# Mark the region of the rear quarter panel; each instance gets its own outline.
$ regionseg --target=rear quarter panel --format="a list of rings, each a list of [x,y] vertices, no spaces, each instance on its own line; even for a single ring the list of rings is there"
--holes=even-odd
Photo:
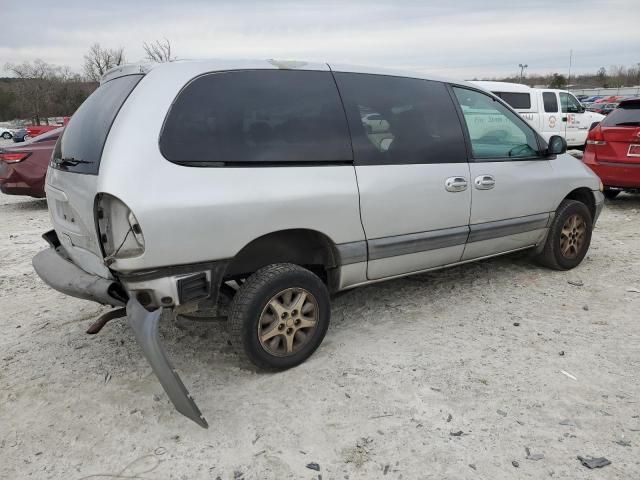
[[[221,167],[203,168],[180,166],[165,159],[159,151],[158,139],[167,111],[178,92],[188,81],[203,71],[199,64],[167,65],[154,69],[143,78],[121,110],[113,125],[104,149],[96,191],[111,194],[121,199],[137,215],[145,240],[145,253],[138,257],[118,260],[111,268],[124,272],[141,269],[231,258],[252,240],[275,231],[297,228],[316,230],[326,235],[336,244],[364,240],[364,234],[360,220],[357,184],[354,166],[283,167]],[[256,68],[265,68],[261,61]]]

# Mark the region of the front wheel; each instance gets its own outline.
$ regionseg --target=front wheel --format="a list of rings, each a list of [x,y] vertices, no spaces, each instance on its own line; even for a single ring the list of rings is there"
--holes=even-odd
[[[584,203],[573,200],[564,200],[557,209],[556,214],[549,230],[545,245],[537,260],[543,265],[556,270],[569,270],[579,265],[585,256],[590,245],[593,223],[590,211]]]
[[[241,347],[253,364],[264,369],[281,370],[293,367],[303,362],[315,351],[322,341],[328,328],[330,317],[330,303],[328,290],[320,278],[308,270],[294,264],[273,264],[260,269],[249,277],[235,295],[229,310],[229,327],[233,346]]]

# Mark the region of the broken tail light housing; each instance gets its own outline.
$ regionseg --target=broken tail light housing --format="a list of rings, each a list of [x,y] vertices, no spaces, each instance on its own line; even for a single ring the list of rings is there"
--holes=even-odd
[[[136,257],[142,255],[145,249],[145,242],[141,227],[136,217],[126,204],[119,199],[109,194],[101,194],[97,197],[95,216],[96,216],[99,238],[107,265],[112,264],[116,259]]]
[[[5,152],[0,154],[0,161],[7,163],[18,163],[23,161],[31,155],[31,152]]]

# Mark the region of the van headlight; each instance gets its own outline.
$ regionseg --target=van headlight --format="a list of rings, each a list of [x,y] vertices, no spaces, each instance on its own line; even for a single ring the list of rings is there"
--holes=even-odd
[[[124,202],[110,194],[99,194],[96,201],[95,213],[97,221],[99,238],[107,265],[111,264],[115,259],[135,257],[144,254],[145,244],[141,226],[134,214]]]

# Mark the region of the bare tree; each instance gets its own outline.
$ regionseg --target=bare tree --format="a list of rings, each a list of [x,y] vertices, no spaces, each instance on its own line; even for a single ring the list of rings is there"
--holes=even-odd
[[[84,66],[84,72],[87,78],[98,83],[103,75],[110,69],[125,63],[124,54],[124,50],[122,47],[115,49],[110,49],[102,48],[99,43],[95,43],[90,47],[89,51],[84,57],[85,61]]]
[[[164,38],[163,41],[156,40],[150,43],[144,42],[143,44],[143,48],[146,54],[146,58],[150,61],[159,63],[168,62],[176,59],[171,56],[171,45],[168,39]]]
[[[38,59],[31,63],[27,62],[20,64],[13,64],[7,63],[4,69],[14,74],[19,79],[17,87],[17,94],[22,110],[27,111],[32,118],[35,124],[40,125],[41,116],[46,115],[50,106],[52,94],[54,90],[53,86],[60,77],[64,74],[62,69]]]

